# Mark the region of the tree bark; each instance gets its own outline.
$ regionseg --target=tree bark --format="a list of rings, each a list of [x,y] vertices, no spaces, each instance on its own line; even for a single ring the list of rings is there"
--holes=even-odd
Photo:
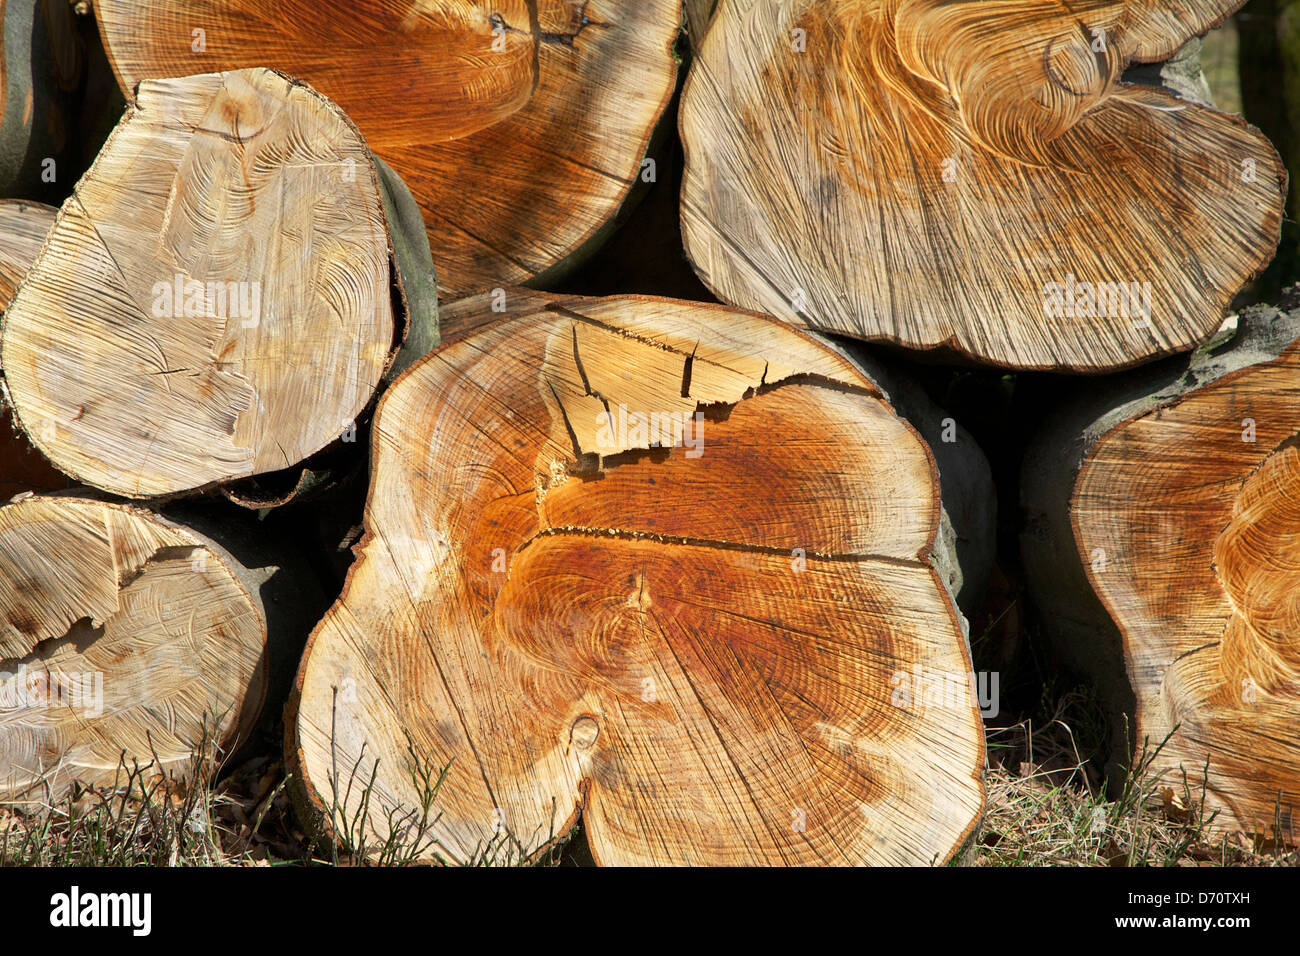
[[[72,147],[77,141],[75,92],[82,82],[84,63],[71,5],[53,0],[9,0],[0,11],[3,34],[0,38],[0,138],[0,195],[56,200],[59,167],[75,155]]]

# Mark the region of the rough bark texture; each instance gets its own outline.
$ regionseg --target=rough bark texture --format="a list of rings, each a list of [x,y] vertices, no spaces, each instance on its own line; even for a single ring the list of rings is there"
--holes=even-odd
[[[1116,717],[1130,715],[1134,751],[1155,747],[1170,736],[1152,769],[1167,774],[1173,787],[1184,773],[1198,787],[1207,773],[1206,810],[1220,812],[1216,825],[1271,835],[1276,810],[1286,839],[1295,839],[1290,814],[1300,792],[1294,709],[1300,686],[1293,648],[1299,630],[1296,518],[1296,397],[1300,392],[1300,316],[1256,306],[1243,313],[1232,341],[1214,341],[1191,357],[1128,376],[1065,414],[1041,435],[1026,461],[1023,489],[1028,521],[1023,541],[1026,570],[1047,629],[1074,667],[1093,676]]]
[[[362,785],[369,780],[373,839],[421,815],[410,764],[447,771],[425,853],[463,862],[494,842],[531,856],[582,816],[593,855],[601,863],[939,862],[949,857],[972,829],[982,806],[983,731],[968,685],[971,665],[960,619],[933,557],[941,518],[934,458],[874,380],[837,350],[763,316],[672,300],[564,298],[511,289],[502,300],[484,295],[444,309],[444,344],[395,383],[377,414],[365,536],[341,598],[313,633],[290,708],[288,748],[309,820],[341,831],[338,809],[354,820]],[[909,696],[917,677],[945,683],[945,698]],[[653,434],[635,416],[661,416]]]

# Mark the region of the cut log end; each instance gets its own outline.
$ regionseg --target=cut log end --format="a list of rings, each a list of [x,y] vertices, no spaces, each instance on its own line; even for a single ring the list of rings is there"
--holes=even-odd
[[[77,498],[26,496],[0,508],[0,734],[0,800],[40,807],[58,801],[74,782],[90,786],[121,784],[123,770],[149,766],[155,775],[186,770],[197,755],[213,759],[229,752],[248,734],[261,708],[266,684],[264,658],[266,627],[260,607],[232,570],[233,560],[213,542],[187,529],[126,506]]]
[[[355,812],[356,782],[373,780],[371,825],[382,839],[392,819],[414,822],[422,802],[410,770],[447,768],[426,853],[462,861],[505,841],[522,857],[538,852],[582,814],[593,855],[602,863],[932,862],[948,858],[969,832],[981,809],[983,748],[979,714],[964,694],[936,705],[910,696],[915,675],[967,682],[971,664],[952,601],[928,559],[938,519],[934,463],[917,434],[896,416],[877,386],[840,354],[767,318],[668,299],[558,300],[518,290],[504,319],[485,295],[445,310],[448,326],[465,328],[397,381],[378,411],[366,538],[342,597],[315,631],[298,680],[289,747],[308,802],[328,827],[330,807]]]
[[[719,7],[682,96],[681,130],[687,153],[682,204],[683,238],[697,272],[719,299],[817,329],[926,349],[942,348],[1005,367],[1092,371],[1129,367],[1152,357],[1190,349],[1210,336],[1235,292],[1264,269],[1279,241],[1287,174],[1270,142],[1242,121],[1160,90],[1119,83],[1120,70],[1137,54],[1129,38],[1136,5],[1086,4],[1080,10],[1053,2],[763,0]],[[1161,20],[1181,44],[1190,35]]]
[[[1300,765],[1295,714],[1300,695],[1300,437],[1293,399],[1300,385],[1300,339],[1278,352],[1254,355],[1241,344],[1187,376],[1171,391],[1120,415],[1087,450],[1070,503],[1075,536],[1091,584],[1123,634],[1126,665],[1137,703],[1136,745],[1151,752],[1168,737],[1151,768],[1179,782],[1184,772],[1196,792],[1205,786],[1207,814],[1219,811],[1212,828],[1240,830],[1293,842],[1297,834],[1293,815],[1300,806]],[[1255,335],[1269,323],[1253,313],[1242,328]],[[1282,316],[1276,327],[1300,335],[1300,321]]]
[[[134,498],[170,494],[288,467],[337,440],[369,402],[393,355],[395,326],[391,295],[390,246],[376,173],[364,141],[338,108],[308,88],[268,69],[142,82],[136,101],[61,211],[41,255],[5,313],[0,354],[16,414],[35,443],[62,470],[95,487]]]
[[[24,200],[0,199],[0,314],[4,311],[9,301],[35,261],[43,243],[55,221],[57,210],[44,204]]]
[[[371,4],[360,10],[354,0],[287,0],[268,8],[199,1],[182,10],[169,3],[103,0],[95,5],[102,36],[124,90],[130,91],[140,79],[193,73],[196,52],[220,58],[224,70],[270,65],[308,78],[351,115],[368,118],[367,137],[378,150],[416,138],[431,143],[459,139],[502,120],[528,103],[536,86],[538,29],[525,0],[497,0],[491,7],[463,0],[405,8],[400,4]],[[414,84],[398,102],[383,94],[374,74],[380,71],[388,77],[399,72]],[[193,49],[201,36],[203,50]]]
[[[57,209],[43,204],[22,200],[0,200],[0,316],[36,260],[44,241],[55,221]],[[70,487],[71,480],[52,466],[36,449],[15,420],[2,386],[0,386],[0,504],[21,492],[53,490]]]

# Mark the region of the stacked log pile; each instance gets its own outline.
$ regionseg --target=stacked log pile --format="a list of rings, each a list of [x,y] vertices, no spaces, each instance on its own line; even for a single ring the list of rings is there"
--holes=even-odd
[[[197,762],[216,774],[233,753],[282,748],[303,830],[362,859],[377,845],[429,862],[533,861],[580,832],[598,864],[945,864],[967,846],[985,811],[985,722],[999,719],[997,681],[977,671],[998,588],[1022,574],[1054,668],[1096,688],[1113,724],[1108,757],[1123,768],[1158,744],[1151,773],[1203,775],[1214,826],[1293,843],[1300,794],[1300,319],[1248,284],[1269,265],[1281,236],[1287,171],[1270,141],[1244,119],[1215,110],[1197,68],[1195,39],[1235,11],[1234,0],[95,0],[93,11],[57,0],[4,5],[6,108],[0,125],[0,802],[38,815],[79,787],[111,787],[123,765],[173,777]],[[1023,461],[990,427],[993,403],[963,401],[961,382],[1051,385],[1033,416],[1001,417],[1003,432],[1042,425]]]

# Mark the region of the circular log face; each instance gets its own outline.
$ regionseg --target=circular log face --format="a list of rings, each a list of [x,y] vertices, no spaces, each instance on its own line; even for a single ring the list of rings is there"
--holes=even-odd
[[[803,325],[917,348],[948,347],[993,364],[1027,368],[1105,369],[1188,348],[1210,336],[1232,294],[1268,262],[1279,236],[1286,176],[1268,140],[1239,120],[1153,89],[1117,83],[1120,69],[1143,46],[1133,39],[1138,8],[1116,3],[1063,6],[1053,0],[1014,3],[917,0],[751,0],[720,6],[683,94],[681,128],[688,155],[682,201],[683,239],[699,274],[719,298]]]
[[[18,418],[38,446],[58,467],[91,485],[129,497],[165,494],[291,466],[336,439],[372,397],[394,344],[388,239],[379,189],[369,153],[354,127],[322,96],[269,70],[251,70],[141,83],[137,99],[62,209],[40,257],[6,312],[0,354]]]
[[[57,801],[74,779],[90,785],[113,785],[125,753],[126,767],[154,763],[155,774],[182,769],[206,742],[228,752],[254,723],[266,689],[262,663],[267,631],[259,608],[226,563],[229,557],[193,532],[126,506],[63,497],[25,497],[0,508],[0,800]]]
[[[1300,345],[1293,345],[1275,360],[1234,372],[1159,409],[1115,426],[1094,445],[1078,477],[1071,505],[1076,537],[1093,585],[1123,632],[1128,672],[1136,694],[1138,747],[1145,738],[1153,748],[1173,732],[1153,766],[1178,781],[1182,770],[1197,791],[1207,775],[1206,811],[1221,811],[1216,824],[1256,832],[1270,831],[1279,812],[1284,830],[1293,833],[1292,813],[1300,802],[1300,724],[1295,720],[1300,699],[1300,458],[1296,397],[1300,389]]]
[[[463,0],[337,0],[264,3],[247,0],[194,0],[181,7],[168,0],[97,0],[96,11],[107,50],[124,91],[145,77],[180,76],[204,70],[266,65],[303,78],[340,105],[362,130],[371,148],[400,174],[420,203],[429,231],[441,294],[451,296],[533,277],[568,256],[614,213],[638,175],[652,131],[673,90],[676,69],[672,51],[680,20],[680,0],[499,0],[490,4]]]
[[[457,861],[502,842],[526,856],[565,832],[581,809],[593,855],[602,863],[928,863],[947,858],[970,830],[982,806],[983,728],[969,692],[970,661],[951,600],[928,558],[938,523],[936,478],[929,450],[862,373],[831,349],[775,321],[717,307],[655,299],[565,299],[511,289],[504,315],[483,295],[442,312],[457,335],[399,379],[379,407],[365,539],[342,596],[313,634],[299,678],[291,748],[310,801],[327,817],[336,804],[353,817],[362,784],[374,774],[370,826],[380,836],[421,805],[410,765],[447,771],[427,852]]]

